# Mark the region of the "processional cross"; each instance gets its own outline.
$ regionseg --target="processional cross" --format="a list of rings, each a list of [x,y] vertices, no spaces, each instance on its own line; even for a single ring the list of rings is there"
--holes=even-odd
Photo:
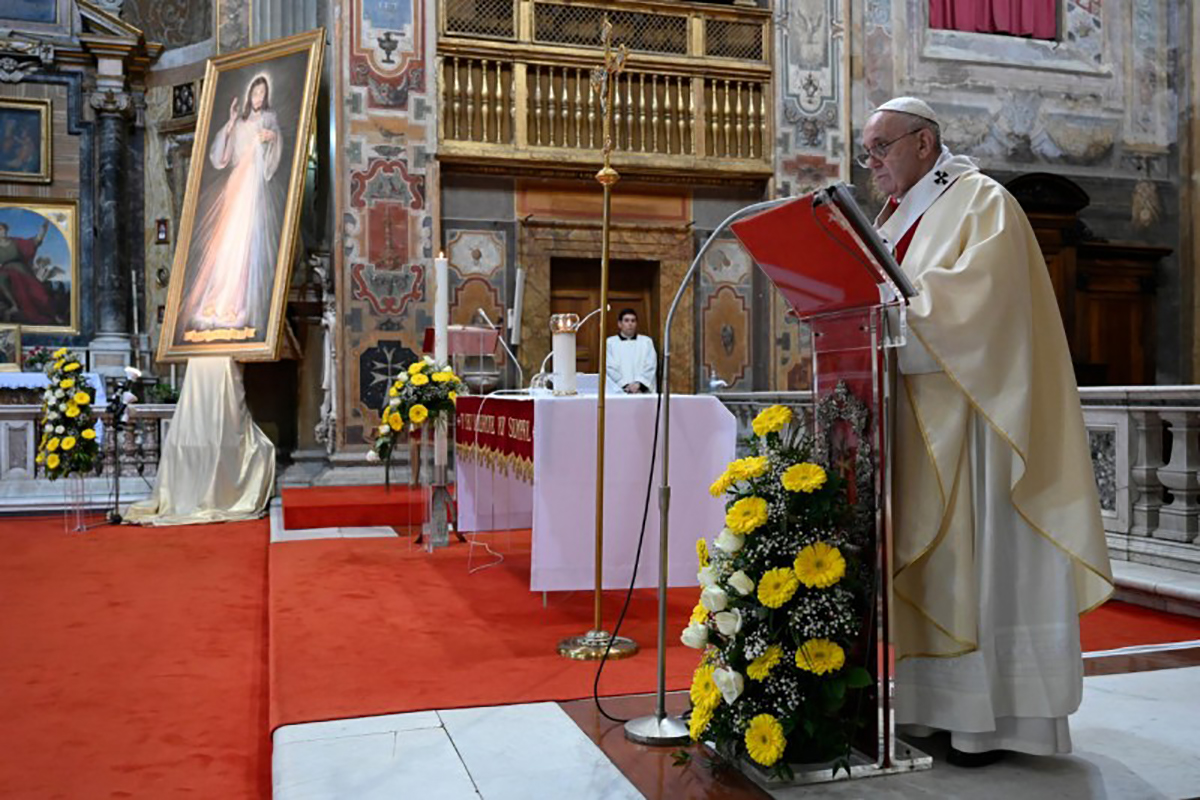
[[[621,176],[611,165],[611,156],[614,146],[612,129],[613,95],[616,76],[624,71],[628,53],[624,44],[613,49],[613,23],[605,16],[601,32],[604,49],[604,64],[592,69],[590,76],[591,87],[598,96],[601,108],[603,155],[603,166],[596,176],[603,189],[602,251],[601,256],[597,420],[595,530],[595,559],[594,620],[592,629],[582,636],[569,637],[558,644],[559,655],[577,659],[621,658],[634,655],[639,648],[632,639],[611,636],[602,626],[604,488],[605,405],[607,360],[606,347],[610,250],[611,190]]]

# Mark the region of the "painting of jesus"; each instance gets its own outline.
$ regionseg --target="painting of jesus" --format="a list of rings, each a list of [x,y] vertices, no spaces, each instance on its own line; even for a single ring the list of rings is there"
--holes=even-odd
[[[324,34],[317,31],[210,60],[197,128],[197,157],[192,161],[159,352],[161,361],[191,355],[232,355],[244,360],[277,358],[283,308],[297,234],[297,224]]]

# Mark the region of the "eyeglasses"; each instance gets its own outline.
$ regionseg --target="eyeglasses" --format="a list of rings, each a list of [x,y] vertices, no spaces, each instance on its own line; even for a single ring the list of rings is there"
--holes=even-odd
[[[855,156],[855,161],[860,167],[869,168],[869,161],[872,157],[880,161],[884,160],[891,146],[902,139],[919,132],[926,128],[917,128],[899,136],[889,141],[877,144],[865,149],[865,151]]]

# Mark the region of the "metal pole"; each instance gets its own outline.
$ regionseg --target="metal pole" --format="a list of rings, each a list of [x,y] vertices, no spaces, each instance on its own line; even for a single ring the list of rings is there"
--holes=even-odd
[[[670,333],[672,321],[683,296],[711,245],[730,224],[739,219],[791,201],[794,198],[783,198],[751,205],[732,214],[722,222],[704,242],[683,279],[670,307],[663,328],[663,362],[662,389],[659,401],[662,405],[661,468],[661,480],[659,493],[660,519],[657,661],[656,709],[654,715],[635,718],[624,725],[626,739],[642,744],[666,746],[688,741],[690,737],[688,727],[681,719],[667,716],[665,705],[665,657],[667,608],[670,483],[669,479],[670,401]]]

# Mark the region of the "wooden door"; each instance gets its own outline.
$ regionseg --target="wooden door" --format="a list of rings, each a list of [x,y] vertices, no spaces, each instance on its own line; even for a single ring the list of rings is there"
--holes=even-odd
[[[638,314],[639,334],[650,335],[658,348],[657,284],[658,262],[627,260],[611,260],[609,273],[609,299],[610,311],[605,337],[617,333],[617,316],[624,308],[631,308]],[[551,313],[575,313],[582,319],[600,306],[600,259],[551,258]],[[577,370],[586,373],[598,372],[600,339],[598,314],[582,328],[577,338]]]

